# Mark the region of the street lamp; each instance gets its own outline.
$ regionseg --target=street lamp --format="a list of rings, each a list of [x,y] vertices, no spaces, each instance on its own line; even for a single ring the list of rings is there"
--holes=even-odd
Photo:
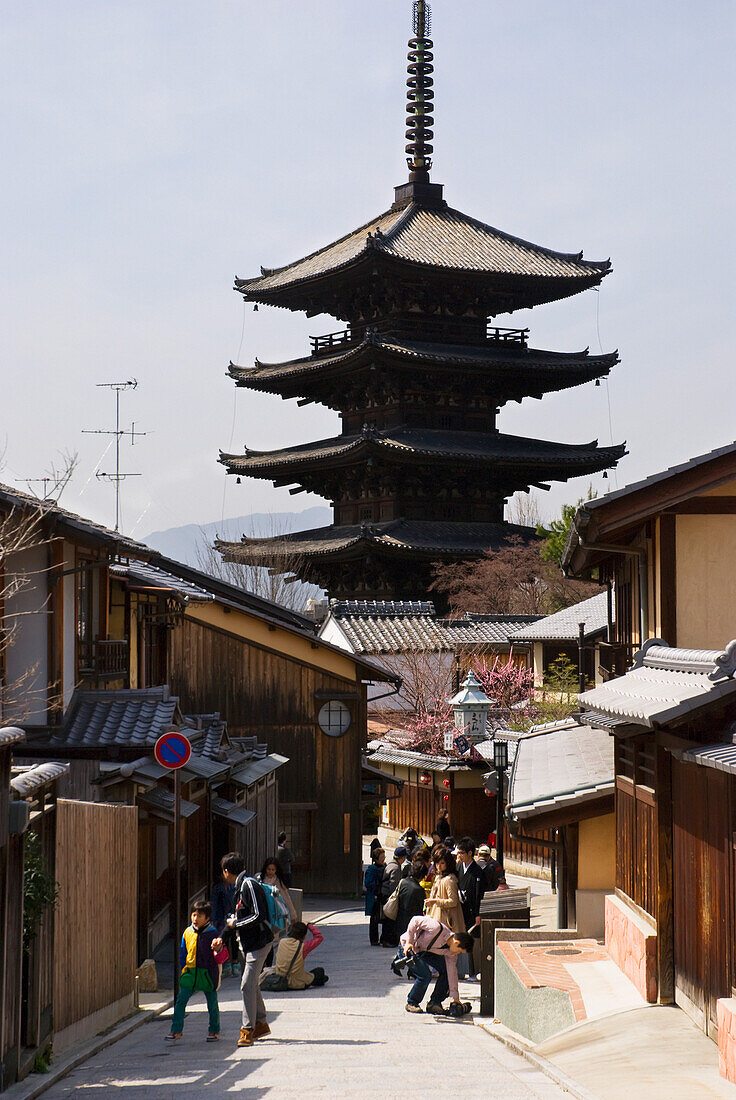
[[[496,770],[497,787],[496,820],[496,859],[503,870],[503,845],[504,811],[503,799],[504,783],[504,774],[508,767],[508,745],[506,741],[495,738],[494,743],[494,766]]]
[[[447,701],[453,709],[454,723],[457,731],[465,735],[470,742],[480,742],[486,739],[486,735],[488,713],[493,704],[493,700],[486,695],[472,670],[470,669],[457,694]]]

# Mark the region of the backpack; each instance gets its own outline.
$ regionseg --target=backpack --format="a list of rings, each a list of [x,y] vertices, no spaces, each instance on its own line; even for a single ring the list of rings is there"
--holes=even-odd
[[[290,921],[290,916],[288,908],[280,895],[277,887],[261,882],[261,885],[265,893],[268,907],[268,923],[270,924],[272,931],[279,933],[284,931],[287,927]]]

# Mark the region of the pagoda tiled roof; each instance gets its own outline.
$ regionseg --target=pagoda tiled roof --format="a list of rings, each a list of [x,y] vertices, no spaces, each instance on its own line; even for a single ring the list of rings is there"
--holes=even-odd
[[[343,558],[360,557],[366,547],[381,549],[389,554],[400,556],[404,554],[432,557],[438,554],[461,557],[474,556],[499,548],[515,537],[531,542],[536,536],[534,528],[504,523],[472,523],[444,521],[421,521],[399,519],[382,523],[332,526],[287,534],[273,538],[243,538],[241,542],[216,541],[215,546],[227,561],[242,562],[256,562],[266,553],[271,561],[282,557],[289,562],[298,556]]]
[[[574,376],[574,383],[607,375],[618,361],[618,352],[591,356],[588,349],[572,353],[553,352],[504,344],[477,346],[412,341],[392,336],[369,335],[361,341],[333,355],[303,357],[279,363],[262,363],[257,360],[252,368],[229,363],[228,374],[240,386],[280,393],[280,383],[288,379],[317,378],[337,369],[341,371],[364,364],[378,353],[416,365],[431,364],[477,369],[482,371],[507,373],[518,385],[518,372],[540,373],[551,378],[568,375]]]
[[[230,472],[267,477],[273,472],[307,465],[318,462],[324,466],[327,461],[348,458],[353,461],[362,453],[381,453],[398,460],[415,457],[490,463],[496,465],[521,465],[542,468],[558,465],[570,466],[570,476],[581,467],[612,465],[626,453],[624,445],[599,449],[595,440],[583,445],[573,445],[488,432],[393,428],[379,430],[370,428],[357,435],[345,435],[274,451],[247,450],[244,455],[221,454],[220,460]]]
[[[390,209],[349,234],[295,262],[276,269],[262,269],[262,275],[249,279],[236,279],[235,288],[250,300],[267,301],[278,292],[341,270],[368,256],[382,255],[423,267],[510,277],[549,280],[571,280],[586,285],[596,285],[610,271],[610,261],[587,261],[581,254],[560,253],[518,238],[468,216],[448,206],[426,206],[414,201],[401,209]]]

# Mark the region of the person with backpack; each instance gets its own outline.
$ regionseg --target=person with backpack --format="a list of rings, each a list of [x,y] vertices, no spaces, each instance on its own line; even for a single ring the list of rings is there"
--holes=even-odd
[[[255,1040],[263,1038],[270,1034],[266,1010],[259,984],[262,970],[274,939],[270,921],[269,905],[265,887],[254,878],[247,875],[243,858],[237,853],[231,853],[222,860],[223,879],[235,885],[235,911],[228,919],[228,924],[237,930],[244,959],[241,984],[243,1002],[242,1025],[237,1043],[238,1047],[252,1046]]]
[[[274,933],[274,942],[265,964],[266,967],[270,966],[279,940],[289,924],[297,920],[297,913],[290,895],[279,860],[273,857],[266,859],[257,878],[266,889],[268,903],[271,916],[271,926]]]

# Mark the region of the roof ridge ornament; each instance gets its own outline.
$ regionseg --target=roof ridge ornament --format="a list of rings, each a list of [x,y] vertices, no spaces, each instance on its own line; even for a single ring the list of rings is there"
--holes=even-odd
[[[725,650],[718,655],[715,662],[715,668],[709,675],[709,679],[714,681],[726,678],[732,678],[736,672],[736,639],[733,639],[726,645]]]

